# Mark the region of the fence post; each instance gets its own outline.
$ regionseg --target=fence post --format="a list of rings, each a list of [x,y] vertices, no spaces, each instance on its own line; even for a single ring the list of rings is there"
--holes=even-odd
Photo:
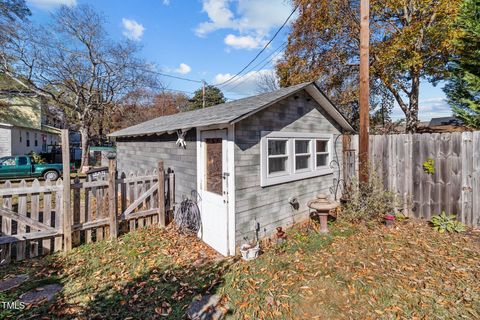
[[[114,157],[109,157],[108,174],[108,189],[109,211],[110,238],[113,240],[117,238],[118,233],[117,218],[117,209],[116,211],[117,205],[116,200],[117,196],[116,191],[116,165]]]
[[[64,215],[63,220],[64,251],[70,251],[72,248],[72,215],[70,202],[71,200],[70,161],[69,133],[68,129],[62,129],[61,132],[62,156],[63,172],[63,210],[62,214]]]
[[[161,227],[165,227],[166,223],[165,218],[165,183],[164,164],[162,160],[161,159],[158,163],[157,171],[158,175],[158,216],[159,226]]]

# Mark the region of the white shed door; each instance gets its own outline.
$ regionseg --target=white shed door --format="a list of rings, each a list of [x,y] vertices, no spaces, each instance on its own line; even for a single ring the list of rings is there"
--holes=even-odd
[[[204,242],[223,255],[228,255],[228,200],[226,168],[227,168],[227,130],[201,131],[201,148],[200,156],[202,160],[200,168],[198,168],[198,176],[200,188],[199,192],[202,227],[199,234]]]

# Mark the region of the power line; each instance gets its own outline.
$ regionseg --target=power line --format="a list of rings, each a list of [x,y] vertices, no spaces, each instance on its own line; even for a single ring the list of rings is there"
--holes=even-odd
[[[247,71],[244,76],[240,77],[237,78],[230,83],[231,84],[226,84],[225,87],[229,87],[229,86],[237,83],[238,81],[243,82],[245,78],[242,78],[247,74],[255,69],[263,63],[268,59],[269,59],[267,63],[262,65],[258,71],[257,72],[261,70],[262,69],[271,62],[273,62],[273,59],[280,54],[282,49],[286,47],[287,43],[285,41],[270,54],[260,61],[255,65],[250,68]],[[249,78],[249,77],[250,76],[246,77]]]
[[[259,68],[259,69],[243,78],[234,86],[229,89],[232,90],[236,88],[246,81],[248,79],[254,75],[259,73],[265,66],[272,62],[275,57],[281,53],[279,52],[277,52],[273,57]]]
[[[215,85],[218,86],[222,86],[236,78],[238,76],[250,66],[266,49],[270,44],[276,37],[288,22],[290,18],[291,18],[299,6],[297,5],[287,18],[282,25],[276,32],[274,35],[263,48],[243,69],[233,76],[227,80],[221,83]]]
[[[193,82],[196,83],[202,83],[202,81],[201,80],[197,80],[183,77],[171,75],[156,71],[152,70],[143,69],[139,69],[146,72],[153,73],[159,75],[176,79]]]

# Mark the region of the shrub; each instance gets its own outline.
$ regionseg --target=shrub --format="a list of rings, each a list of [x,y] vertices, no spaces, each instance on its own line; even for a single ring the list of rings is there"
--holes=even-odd
[[[444,210],[441,214],[436,216],[432,217],[431,222],[433,225],[434,230],[435,230],[441,233],[448,232],[464,232],[466,229],[464,224],[458,221],[456,221],[456,215],[447,215]]]
[[[360,183],[357,178],[352,179],[352,182],[346,193],[346,197],[349,201],[342,207],[342,212],[339,218],[349,222],[358,222],[379,221],[383,219],[384,215],[388,213],[392,214],[395,208],[399,206],[397,198],[393,192],[385,190],[382,182],[376,173],[370,175],[368,183]]]

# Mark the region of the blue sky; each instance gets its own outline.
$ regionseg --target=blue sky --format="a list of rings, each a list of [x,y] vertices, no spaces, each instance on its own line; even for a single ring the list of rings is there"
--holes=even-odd
[[[73,6],[82,3],[90,3],[106,16],[108,34],[114,38],[126,37],[142,45],[142,55],[158,67],[159,71],[172,75],[198,80],[204,80],[208,83],[221,83],[242,69],[260,50],[293,10],[288,0],[101,0],[94,1],[84,0],[27,0],[33,14],[31,20],[43,23],[49,20],[50,12],[61,4]],[[245,75],[221,87],[227,97],[233,99],[255,94],[258,77],[262,74],[272,72],[273,64],[282,55],[281,50],[277,50],[287,38],[288,29],[284,29],[259,59]],[[435,88],[429,84],[424,83],[421,88],[420,107],[420,118],[426,121],[434,116],[451,115],[451,110],[445,102],[441,86]],[[164,77],[162,81],[170,89],[194,92],[201,84]],[[395,108],[392,116],[396,119],[404,117],[399,109]]]

